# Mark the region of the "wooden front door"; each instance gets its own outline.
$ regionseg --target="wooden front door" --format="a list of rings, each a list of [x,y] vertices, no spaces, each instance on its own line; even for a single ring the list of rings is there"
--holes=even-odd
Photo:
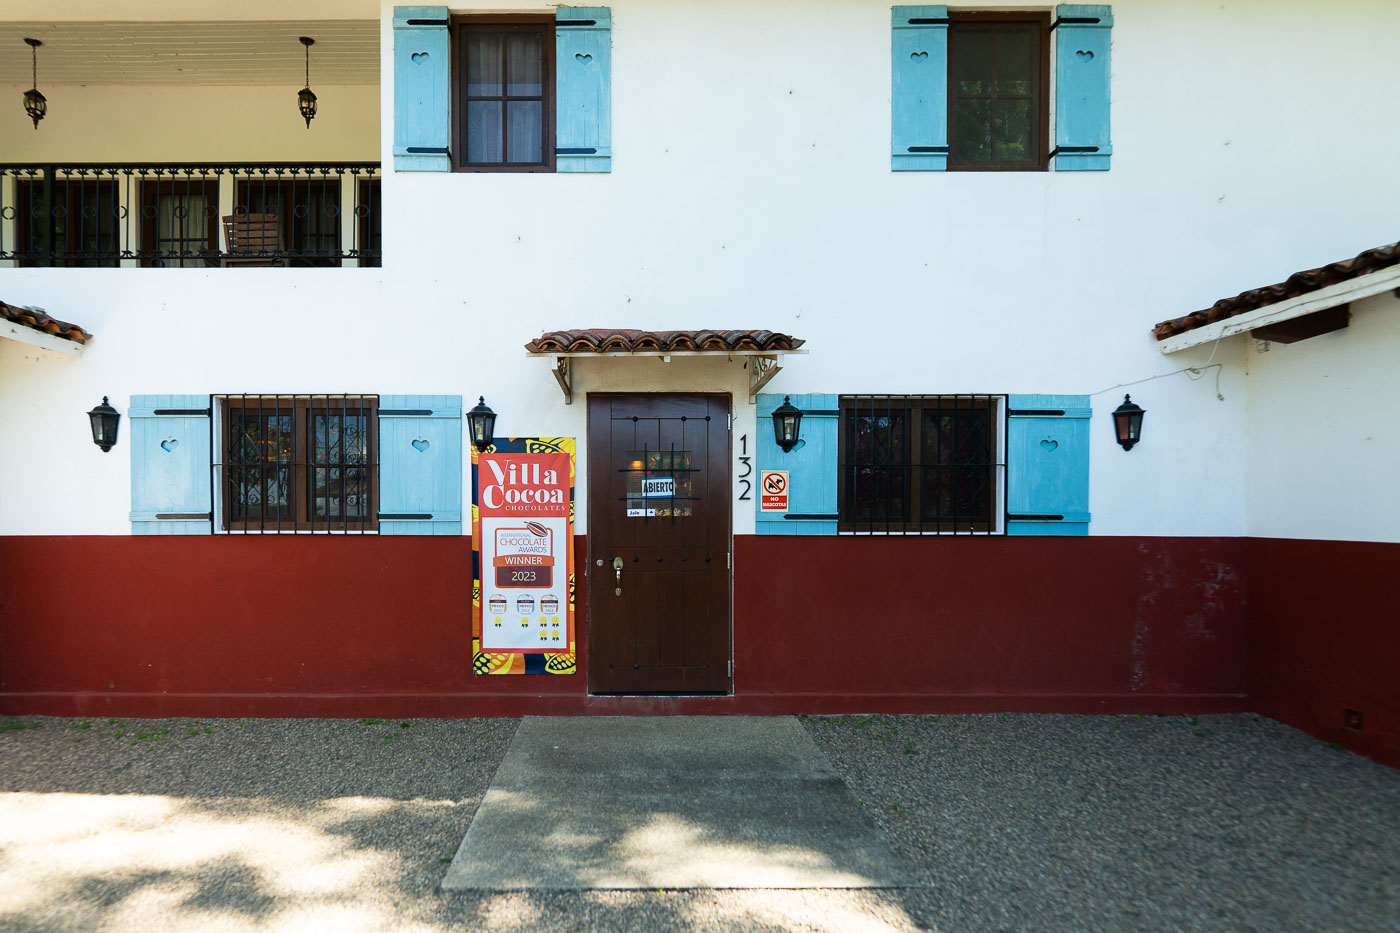
[[[730,502],[729,397],[713,395],[592,395],[588,399],[588,647],[589,688],[592,693],[727,693],[731,690]]]

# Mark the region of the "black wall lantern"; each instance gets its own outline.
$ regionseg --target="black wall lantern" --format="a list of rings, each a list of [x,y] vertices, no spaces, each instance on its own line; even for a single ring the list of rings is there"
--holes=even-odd
[[[485,404],[483,396],[479,398],[479,403],[470,410],[467,415],[472,444],[479,452],[484,452],[493,444],[496,413]]]
[[[108,397],[104,396],[101,404],[93,408],[88,413],[94,443],[105,453],[116,443],[120,416],[118,412],[108,404]]]
[[[783,452],[790,452],[799,440],[802,411],[790,404],[790,396],[784,396],[784,403],[773,411],[772,415],[776,442]]]
[[[1129,395],[1125,394],[1124,402],[1112,412],[1116,439],[1126,452],[1138,443],[1141,437],[1142,418],[1146,411],[1131,401]]]
[[[305,46],[306,60],[306,85],[298,94],[298,102],[300,113],[304,117],[308,130],[311,120],[315,117],[317,110],[317,98],[309,86],[309,49],[315,42],[314,38],[302,36],[298,40]]]
[[[46,97],[37,90],[37,48],[44,44],[39,40],[26,37],[24,42],[30,45],[32,52],[33,82],[34,86],[23,94],[24,106],[27,114],[32,118],[36,131],[39,121],[45,117],[47,109]]]

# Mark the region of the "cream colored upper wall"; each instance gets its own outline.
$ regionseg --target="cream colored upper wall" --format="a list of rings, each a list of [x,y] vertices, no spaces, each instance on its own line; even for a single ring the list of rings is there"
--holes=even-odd
[[[23,89],[0,87],[0,100],[14,102],[14,106],[0,106],[0,162],[95,162],[204,160],[208,161],[379,160],[379,93],[375,86],[317,87],[318,112],[309,130],[297,109],[297,87],[100,87],[64,86],[47,89],[48,113],[37,131],[19,104]]]
[[[1288,345],[1248,340],[1248,533],[1253,536],[1400,542],[1400,483],[1396,483],[1400,452],[1400,380],[1395,366],[1400,357],[1400,298],[1388,294],[1354,303],[1348,328]]]
[[[108,0],[4,0],[3,17],[10,20],[85,21],[95,20],[136,22],[147,21],[247,21],[303,19],[372,19],[378,14],[377,0],[219,0],[123,0],[119,3]]]

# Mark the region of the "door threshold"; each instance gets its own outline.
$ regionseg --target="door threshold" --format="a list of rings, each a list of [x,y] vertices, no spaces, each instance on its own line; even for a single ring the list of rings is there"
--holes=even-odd
[[[734,696],[729,692],[676,692],[658,691],[656,692],[600,693],[591,692],[587,695],[591,698],[725,698]]]

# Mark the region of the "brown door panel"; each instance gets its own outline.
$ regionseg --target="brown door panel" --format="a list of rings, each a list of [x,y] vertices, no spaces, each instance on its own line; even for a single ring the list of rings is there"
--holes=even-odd
[[[589,687],[593,693],[728,693],[731,634],[728,552],[730,545],[729,398],[715,395],[590,395],[588,417],[589,515]],[[622,559],[620,596],[614,559]]]

